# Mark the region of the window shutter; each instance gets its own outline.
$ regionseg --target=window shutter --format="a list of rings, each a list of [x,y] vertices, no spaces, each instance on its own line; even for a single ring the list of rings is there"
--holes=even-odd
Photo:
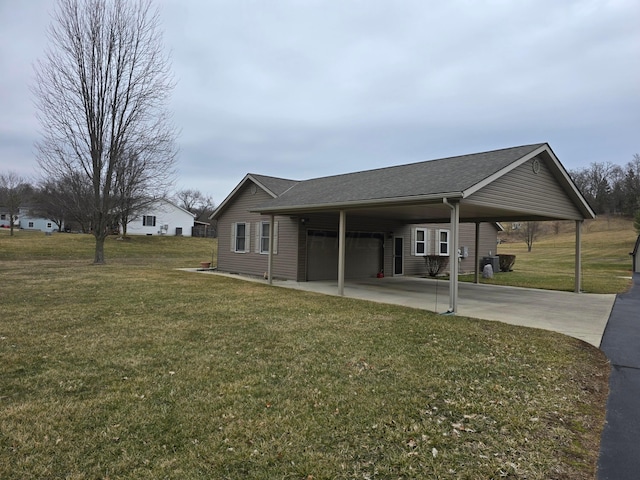
[[[278,253],[278,226],[279,226],[277,221],[274,222],[273,239],[273,253],[274,255]]]
[[[426,236],[425,240],[426,244],[425,249],[425,254],[428,255],[432,254],[431,235],[431,229],[426,229]]]
[[[256,224],[255,241],[255,253],[261,253],[261,234],[262,236],[261,222],[257,222]]]
[[[250,228],[251,223],[249,222],[248,222],[244,224],[246,229],[245,236],[245,247],[244,252],[249,252],[251,251],[250,244],[251,235]]]
[[[411,229],[410,241],[411,245],[411,256],[415,256],[416,252],[415,244],[416,238],[416,229],[417,228],[413,227]]]
[[[236,241],[237,223],[233,222],[231,225],[230,239],[231,243],[230,247],[232,252],[235,252]]]

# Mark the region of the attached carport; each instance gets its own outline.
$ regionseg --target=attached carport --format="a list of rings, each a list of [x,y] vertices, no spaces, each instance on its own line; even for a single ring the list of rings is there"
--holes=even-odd
[[[259,206],[255,211],[269,216],[273,225],[276,215],[286,215],[301,218],[316,213],[332,214],[337,218],[338,253],[337,272],[337,293],[343,296],[345,285],[347,218],[367,218],[373,221],[398,220],[408,224],[435,223],[449,222],[451,234],[450,252],[459,252],[459,225],[463,222],[476,223],[476,240],[480,224],[484,222],[498,222],[564,220],[575,220],[575,292],[579,293],[581,288],[581,230],[584,219],[595,218],[595,214],[577,188],[549,146],[543,143],[360,172],[314,179],[300,182],[278,197]],[[449,313],[458,313],[458,262],[450,261]],[[267,278],[272,282],[273,257],[269,254]],[[479,275],[479,249],[475,248],[476,283]],[[273,231],[269,238],[271,253],[273,242]]]

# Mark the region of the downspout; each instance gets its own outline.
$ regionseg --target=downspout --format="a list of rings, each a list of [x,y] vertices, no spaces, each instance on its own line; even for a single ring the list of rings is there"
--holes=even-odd
[[[459,265],[458,261],[459,237],[458,233],[459,221],[459,202],[450,203],[446,197],[443,197],[443,203],[451,209],[450,226],[451,224],[451,247],[449,253],[450,258],[449,261],[450,281],[449,290],[449,307],[448,314],[457,314],[458,280]]]

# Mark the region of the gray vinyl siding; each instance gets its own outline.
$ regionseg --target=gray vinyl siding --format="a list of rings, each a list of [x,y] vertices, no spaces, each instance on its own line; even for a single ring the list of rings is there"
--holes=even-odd
[[[256,252],[257,230],[260,222],[269,220],[269,216],[252,213],[252,208],[271,197],[259,187],[255,193],[251,193],[251,182],[247,182],[237,193],[218,219],[218,267],[220,271],[259,276],[263,276],[268,268],[268,255]],[[308,281],[308,230],[337,232],[339,228],[339,214],[307,214],[300,217],[276,216],[275,221],[278,225],[276,252],[273,256],[273,277],[300,281]],[[360,217],[346,213],[346,232],[374,233],[383,235],[383,262],[373,254],[363,257],[372,266],[366,268],[368,277],[376,274],[379,266],[387,276],[393,274],[393,236],[402,236],[404,245],[404,275],[420,275],[426,272],[423,256],[411,256],[411,229],[416,225],[405,225],[397,221],[377,219],[373,217]],[[474,272],[475,224],[460,224],[460,245],[468,248],[469,256],[461,261],[461,272]],[[231,251],[232,230],[234,223],[248,223],[250,231],[246,239],[248,243],[245,254]],[[490,249],[495,254],[497,234],[493,224],[485,223],[481,225],[480,256],[487,255]],[[430,253],[435,253],[437,248],[437,233],[439,229],[450,230],[449,223],[419,225],[430,230]],[[327,250],[325,258],[314,259],[316,265],[321,261],[332,262],[330,270],[337,269],[334,251]],[[349,239],[349,247],[357,248],[358,239]],[[374,244],[363,239],[362,244]]]
[[[552,174],[547,165],[546,154],[536,156],[540,163],[540,169],[537,174],[532,170],[533,159],[526,162],[463,200],[465,204],[471,204],[501,208],[507,205],[510,210],[522,212],[523,218],[532,215],[541,215],[551,218],[581,220],[583,216],[578,209],[571,201],[566,192]],[[509,215],[517,216],[516,212]]]
[[[404,237],[404,275],[421,275],[426,274],[425,260],[423,256],[416,256],[412,254],[412,236],[411,231],[414,227],[425,228],[429,231],[429,242],[427,254],[433,255],[437,253],[438,245],[438,230],[450,230],[450,223],[432,224],[408,225],[395,235]],[[475,223],[461,223],[459,227],[459,247],[467,247],[468,256],[460,261],[460,273],[469,273],[475,271],[474,261],[475,257]],[[497,229],[493,223],[480,223],[480,240],[479,251],[480,259],[491,252],[495,256],[497,245]],[[392,243],[389,239],[385,252],[390,253],[385,258],[385,272],[392,273]],[[451,246],[451,238],[449,240]]]
[[[268,254],[256,252],[256,230],[260,222],[269,221],[269,216],[256,214],[249,211],[257,205],[272,197],[259,187],[255,193],[251,193],[252,182],[248,182],[245,186],[237,192],[235,197],[218,219],[218,262],[217,267],[220,271],[237,273],[249,275],[263,276],[268,268]],[[274,221],[277,225],[277,243],[273,257],[273,276],[277,278],[296,279],[297,246],[296,241],[298,224],[288,217],[276,216]],[[249,235],[245,238],[248,243],[245,254],[231,251],[232,230],[234,223],[245,223],[249,225]]]

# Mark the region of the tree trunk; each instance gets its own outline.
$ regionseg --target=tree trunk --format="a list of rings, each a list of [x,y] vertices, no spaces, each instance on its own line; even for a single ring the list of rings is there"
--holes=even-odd
[[[94,264],[105,264],[104,248],[104,244],[106,236],[104,233],[94,232],[94,235],[96,240],[95,247]]]

